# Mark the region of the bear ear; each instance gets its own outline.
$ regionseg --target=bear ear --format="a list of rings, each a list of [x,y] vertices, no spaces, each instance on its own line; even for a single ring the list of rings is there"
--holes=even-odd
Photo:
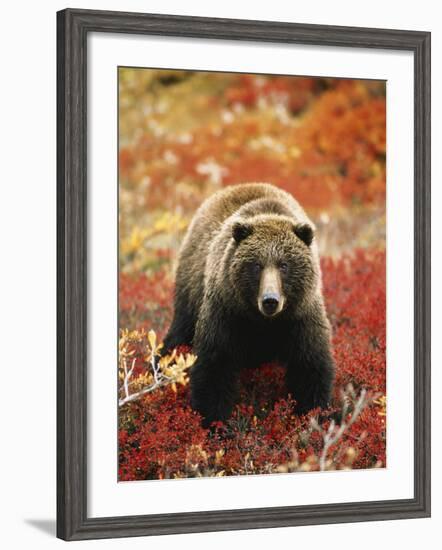
[[[253,230],[252,225],[241,222],[235,222],[232,229],[232,235],[237,244],[238,243],[239,243],[250,235],[252,234]]]
[[[313,229],[310,225],[306,224],[299,224],[294,226],[294,231],[295,235],[299,238],[308,246],[310,246],[312,242],[314,237],[314,233]]]

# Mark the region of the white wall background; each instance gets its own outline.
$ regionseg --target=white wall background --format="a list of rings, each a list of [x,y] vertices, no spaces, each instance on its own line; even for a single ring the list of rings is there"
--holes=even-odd
[[[71,7],[272,20],[280,21],[409,29],[432,31],[433,159],[433,205],[441,205],[442,151],[442,20],[438,3],[431,0],[392,2],[377,0],[362,3],[351,0],[313,0],[295,3],[279,0],[263,3],[228,0],[212,3],[201,0],[157,0],[147,1],[97,0],[93,3],[55,0],[40,2],[24,1],[2,5],[0,112],[1,189],[0,246],[1,269],[0,276],[1,370],[1,441],[0,464],[1,523],[0,538],[4,548],[31,547],[38,550],[59,547],[64,543],[55,539],[55,64],[56,52],[55,29],[55,11]],[[195,549],[237,547],[267,548],[271,546],[339,549],[346,547],[361,549],[388,548],[391,544],[402,549],[420,547],[437,548],[442,534],[441,437],[442,401],[436,392],[442,389],[440,318],[433,312],[433,398],[433,514],[431,519],[204,534],[75,543],[70,546],[114,548],[123,544],[130,548],[153,547],[159,550],[177,547]],[[442,279],[442,216],[435,213],[433,220],[433,286]],[[433,311],[442,307],[441,287],[433,289]]]

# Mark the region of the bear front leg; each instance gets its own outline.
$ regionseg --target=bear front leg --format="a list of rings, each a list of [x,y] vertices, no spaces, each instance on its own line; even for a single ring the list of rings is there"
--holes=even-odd
[[[201,354],[198,358],[190,373],[191,393],[191,404],[193,409],[200,413],[203,418],[202,425],[207,428],[214,421],[225,421],[230,417],[238,392],[238,375],[232,364],[232,361],[226,357]]]
[[[174,311],[174,316],[166,337],[165,336],[162,352],[163,355],[171,351],[179,345],[187,345],[191,347],[195,329],[195,315],[182,291],[181,294],[178,294],[175,300]]]
[[[318,318],[311,321],[305,320],[296,327],[287,364],[286,380],[288,391],[297,402],[296,410],[299,414],[303,414],[316,407],[327,408],[330,404],[334,379],[335,366],[331,352],[328,322],[318,322]]]

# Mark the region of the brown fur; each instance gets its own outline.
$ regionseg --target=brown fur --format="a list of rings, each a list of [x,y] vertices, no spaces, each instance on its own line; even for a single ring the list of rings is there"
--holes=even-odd
[[[206,425],[212,421],[229,417],[236,396],[238,370],[245,366],[256,366],[264,361],[277,359],[286,364],[288,389],[297,399],[300,412],[316,406],[326,406],[329,400],[334,369],[330,351],[330,330],[323,303],[319,259],[313,224],[296,200],[289,194],[269,184],[243,184],[225,188],[206,200],[196,213],[183,241],[177,269],[174,319],[165,342],[165,350],[183,343],[192,344],[199,359],[191,372],[192,406],[203,415]],[[281,301],[275,316],[266,317],[260,304],[262,289],[262,273],[271,269],[279,274],[278,284],[272,286],[280,289]]]

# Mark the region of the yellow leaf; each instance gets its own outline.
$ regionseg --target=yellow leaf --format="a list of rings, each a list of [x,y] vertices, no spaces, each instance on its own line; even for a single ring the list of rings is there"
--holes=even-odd
[[[156,335],[155,331],[151,329],[148,333],[148,341],[150,346],[153,352],[156,348]]]
[[[190,367],[196,362],[197,356],[192,354],[187,354],[185,362],[186,366],[186,368],[188,368]]]

